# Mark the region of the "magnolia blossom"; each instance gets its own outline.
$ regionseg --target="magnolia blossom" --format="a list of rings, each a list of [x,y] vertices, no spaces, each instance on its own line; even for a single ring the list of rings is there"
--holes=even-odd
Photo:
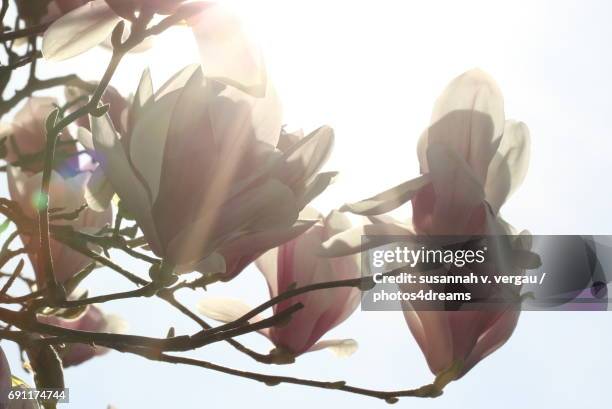
[[[320,128],[304,138],[301,131],[294,133],[287,133],[283,131],[276,148],[286,156],[285,162],[279,166],[275,174],[283,183],[290,187],[299,202],[299,207],[302,208],[325,189],[334,179],[338,172],[325,172],[317,174],[331,153],[333,142],[333,134],[329,128]],[[232,279],[248,265],[257,259],[267,250],[277,244],[283,243],[295,237],[309,229],[316,221],[301,220],[295,223],[294,228],[290,229],[279,229],[253,233],[227,243],[220,247],[218,251],[225,258],[226,270],[219,278],[224,281]]]
[[[124,333],[126,325],[125,322],[117,316],[110,314],[106,314],[97,307],[93,305],[89,305],[83,313],[78,317],[74,319],[65,319],[51,315],[47,316],[39,315],[39,321],[52,325],[59,326],[67,329],[100,333]],[[58,350],[58,354],[62,360],[63,367],[76,366],[96,356],[104,355],[109,349],[93,345],[75,343],[77,344],[67,344]]]
[[[34,97],[28,100],[24,106],[15,116],[11,124],[7,125],[5,130],[7,154],[5,160],[10,164],[7,169],[9,191],[12,199],[18,202],[27,216],[36,221],[38,208],[41,201],[40,192],[42,180],[42,170],[46,145],[46,134],[45,121],[49,114],[58,105],[54,98]],[[50,208],[65,213],[77,210],[85,203],[85,189],[91,174],[87,172],[80,172],[75,142],[68,133],[64,132],[57,143],[56,154],[57,162],[52,173],[50,187]],[[64,282],[91,262],[89,258],[52,239],[51,248],[56,277],[60,282]],[[75,229],[84,231],[91,230],[96,231],[112,221],[112,214],[110,208],[101,213],[86,209],[82,210],[77,219],[68,221],[53,221],[54,224],[71,224]],[[36,252],[33,248],[28,254],[34,267],[38,284],[43,286],[45,282],[44,271],[38,266]],[[35,243],[30,236],[22,234],[22,239],[25,244]]]
[[[260,50],[247,35],[241,21],[225,7],[212,2],[198,2],[181,6],[190,9],[187,23],[192,27],[199,49],[203,68],[207,77],[232,85],[252,94],[260,96],[264,94],[266,89],[266,74]],[[64,60],[80,54],[106,41],[114,28],[123,18],[131,18],[136,10],[144,9],[162,14],[176,12],[182,0],[93,0],[71,11],[55,21],[46,31],[43,38],[42,53],[45,58],[51,60]]]
[[[328,255],[344,255],[361,249],[361,235],[487,235],[512,234],[513,229],[500,218],[499,211],[503,204],[522,182],[526,174],[529,160],[529,132],[524,123],[504,119],[503,97],[494,80],[482,71],[472,69],[451,82],[435,104],[430,127],[423,134],[418,145],[418,155],[422,176],[366,200],[345,206],[346,210],[371,217],[375,223],[336,236],[324,244],[324,252]],[[432,373],[438,374],[460,361],[462,368],[454,377],[463,375],[478,362],[506,342],[515,328],[519,313],[515,307],[500,311],[412,311],[408,305],[404,313],[410,329],[424,353]],[[413,211],[412,222],[399,222],[381,214],[394,209],[411,200]]]
[[[5,144],[7,151],[5,159],[9,164],[18,165],[23,171],[35,173],[42,171],[44,160],[44,153],[46,146],[46,132],[45,123],[48,116],[57,106],[56,99],[48,97],[33,97],[28,99],[26,103],[16,114],[10,124],[5,124],[0,136],[5,138]],[[78,159],[76,155],[77,150],[68,132],[64,131],[59,139],[56,150],[56,158],[59,163],[55,170],[64,175],[70,175],[78,172]]]
[[[174,76],[154,94],[149,75],[145,72],[129,115],[134,119],[132,132],[121,139],[114,129],[110,117],[92,118],[92,144],[103,175],[95,175],[96,186],[112,186],[111,190],[90,186],[89,207],[100,209],[107,205],[114,191],[118,194],[126,211],[137,220],[152,250],[178,272],[196,270],[209,273],[228,273],[233,277],[243,266],[242,257],[249,258],[296,236],[308,228],[308,224],[297,220],[299,211],[331,182],[330,174],[315,175],[328,155],[333,138],[332,129],[324,127],[299,141],[284,153],[276,148],[281,130],[281,107],[270,83],[265,97],[255,98],[235,88],[204,77],[202,70],[192,65]],[[227,269],[225,255],[231,264]]]
[[[333,211],[325,218],[307,208],[303,216],[316,218],[317,222],[303,234],[267,252],[257,260],[256,264],[266,279],[271,297],[275,297],[295,286],[302,287],[315,283],[356,278],[360,276],[359,256],[353,255],[336,258],[323,258],[317,255],[321,244],[330,237],[351,228],[348,218],[340,212]],[[261,330],[260,333],[269,338],[276,347],[271,353],[278,363],[292,362],[295,357],[303,353],[328,348],[341,356],[351,355],[357,348],[356,342],[350,339],[317,341],[326,333],[348,318],[359,304],[360,294],[358,289],[351,287],[341,287],[310,292],[284,300],[273,307],[273,312],[278,313],[297,303],[302,303],[304,307],[292,315],[288,323]],[[202,314],[223,322],[230,322],[247,313],[251,308],[239,300],[207,298],[200,302],[199,309]],[[250,322],[260,321],[262,317],[254,317]]]
[[[36,220],[38,207],[41,202],[40,192],[42,180],[42,171],[46,141],[45,121],[50,112],[58,105],[54,98],[34,98],[29,99],[22,109],[15,115],[13,122],[6,127],[6,143],[7,150],[6,161],[10,164],[7,169],[9,191],[12,199],[18,202],[27,216]],[[85,190],[90,176],[90,172],[80,172],[75,142],[68,133],[64,132],[57,143],[56,156],[59,161],[55,164],[50,183],[50,208],[65,213],[77,210],[85,203]],[[54,263],[56,278],[62,283],[91,262],[87,257],[52,239],[51,244],[52,256]],[[111,208],[101,213],[95,212],[90,209],[83,209],[76,220],[53,221],[54,224],[71,224],[75,229],[85,231],[96,231],[112,221]],[[28,253],[34,267],[39,285],[43,285],[45,281],[44,273],[36,261],[36,250]],[[33,243],[32,237],[22,234],[22,239],[25,244]]]
[[[87,172],[65,177],[53,170],[50,182],[49,208],[60,213],[72,212],[80,208],[85,202],[85,187],[90,176]],[[7,170],[9,191],[12,199],[19,203],[27,216],[36,220],[38,208],[41,199],[40,194],[42,179],[42,173],[30,174],[10,165]],[[50,244],[56,279],[60,282],[64,282],[92,262],[89,258],[52,238]],[[101,213],[86,208],[81,211],[75,220],[52,220],[51,224],[69,224],[77,230],[87,232],[96,232],[112,221],[112,212],[110,208]],[[44,286],[46,281],[45,272],[37,261],[37,253],[36,248],[32,248],[28,253],[35,271],[37,281],[40,286]],[[27,245],[32,245],[38,241],[29,235],[21,234],[22,241]]]

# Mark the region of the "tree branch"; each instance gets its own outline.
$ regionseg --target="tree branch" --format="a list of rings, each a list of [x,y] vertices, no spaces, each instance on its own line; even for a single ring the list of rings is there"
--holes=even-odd
[[[175,364],[182,364],[199,367],[243,378],[254,380],[265,384],[268,386],[275,386],[282,383],[298,385],[331,390],[337,390],[360,395],[377,398],[385,401],[388,403],[396,403],[400,397],[410,397],[433,398],[441,395],[443,385],[439,382],[435,382],[416,389],[392,391],[381,391],[373,390],[347,385],[345,381],[320,381],[284,376],[270,375],[247,371],[238,370],[233,368],[226,367],[206,361],[185,357],[176,356],[143,349],[129,349],[123,352],[130,352],[134,354],[139,355],[151,360]]]

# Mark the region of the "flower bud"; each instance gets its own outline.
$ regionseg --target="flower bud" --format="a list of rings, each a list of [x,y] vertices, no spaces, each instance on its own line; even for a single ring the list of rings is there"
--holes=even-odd
[[[359,304],[360,290],[353,287],[338,287],[304,293],[282,301],[273,307],[273,313],[277,314],[297,304],[303,304],[302,308],[293,313],[286,322],[282,322],[273,327],[264,329],[259,332],[269,338],[276,348],[271,351],[270,356],[274,364],[292,363],[294,358],[303,353],[328,348],[340,356],[348,356],[356,350],[357,343],[350,339],[319,341],[322,336],[348,318]],[[326,218],[307,208],[303,213],[304,217],[314,218],[318,221],[301,235],[267,252],[257,260],[256,264],[266,279],[271,298],[294,288],[299,288],[318,283],[355,278],[360,277],[359,259],[357,255],[335,258],[325,258],[318,255],[321,243],[333,235],[350,228],[350,222],[341,212],[333,211]],[[206,298],[200,302],[199,309],[202,314],[223,322],[228,322],[239,318],[251,309],[238,300]],[[249,321],[253,323],[263,319],[258,316]]]
[[[281,294],[294,286],[298,288],[321,282],[342,280],[360,277],[359,256],[354,255],[336,258],[323,258],[317,254],[321,243],[333,235],[350,228],[350,222],[342,213],[334,211],[325,218],[320,217],[320,221],[303,234],[271,251],[262,256],[256,263],[268,282],[271,297]],[[297,355],[311,350],[324,334],[348,318],[359,304],[360,296],[359,289],[352,287],[340,287],[305,293],[285,300],[274,306],[273,311],[277,313],[297,303],[302,303],[304,308],[294,313],[287,324],[270,328],[269,337],[277,347]]]
[[[49,209],[62,213],[69,213],[81,208],[84,203],[85,186],[90,176],[87,172],[66,178],[53,170],[50,182]],[[7,170],[9,190],[12,199],[19,203],[25,214],[36,221],[38,208],[40,201],[40,192],[42,180],[42,172],[30,175],[10,165]],[[52,238],[50,244],[56,279],[60,282],[64,282],[89,264],[91,260],[86,256]],[[105,225],[112,222],[112,212],[110,208],[100,213],[86,208],[81,210],[77,218],[73,220],[52,220],[51,224],[70,224],[76,231],[93,232],[98,231]],[[37,262],[38,252],[36,246],[37,238],[22,233],[21,238],[25,245],[35,248],[28,248],[28,255],[34,268],[38,285],[42,287],[46,282],[45,271],[40,269]]]

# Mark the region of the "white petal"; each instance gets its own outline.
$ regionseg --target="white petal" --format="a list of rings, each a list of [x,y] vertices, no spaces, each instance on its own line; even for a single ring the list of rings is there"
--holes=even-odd
[[[117,334],[124,334],[128,332],[129,326],[126,320],[119,316],[114,314],[105,314],[106,325],[102,332]]]
[[[142,73],[136,93],[134,97],[134,102],[137,107],[141,107],[145,105],[153,96],[154,92],[152,79],[150,70],[147,68]]]
[[[317,209],[312,206],[308,206],[306,207],[300,211],[299,218],[302,220],[309,220],[316,221],[323,220],[323,215]]]
[[[417,155],[420,167],[420,172],[424,174],[429,172],[429,168],[426,154],[429,141],[428,134],[429,136],[428,130],[424,130],[421,134],[417,143]]]
[[[255,144],[255,146],[250,148],[253,155],[260,155],[261,160],[257,167],[253,168],[247,175],[239,180],[235,180],[231,185],[227,197],[228,200],[241,193],[265,178],[270,176],[280,163],[281,157],[280,151],[276,150],[274,146],[263,142],[259,142]]]
[[[416,234],[413,228],[410,226],[397,223],[398,224],[375,224],[359,226],[335,235],[322,244],[321,255],[325,257],[338,257],[353,254],[388,243],[397,241],[397,236],[413,236]],[[369,236],[367,241],[361,236]]]
[[[276,146],[278,142],[283,122],[283,113],[282,104],[272,81],[267,81],[267,87],[265,91],[265,96],[255,98],[255,103],[253,107],[252,118],[252,122],[256,137],[259,140],[270,144]]]
[[[484,191],[476,176],[468,165],[456,152],[446,145],[435,143],[429,146],[427,154],[430,165],[430,174],[436,197],[433,219],[439,224],[436,228],[442,229],[437,231],[443,231],[447,234],[453,234],[462,231],[475,207],[484,201]]]
[[[125,151],[114,128],[110,118],[107,113],[101,118],[90,116],[94,146],[96,150],[101,167],[130,214],[137,218],[141,227],[145,232],[149,240],[156,243],[149,243],[156,247],[158,242],[157,233],[152,218],[150,197],[145,187],[138,178],[130,164]]]
[[[83,127],[78,127],[77,132],[77,139],[78,141],[83,147],[89,151],[93,151],[95,150],[91,133],[89,130]]]
[[[202,66],[207,77],[236,87],[255,96],[263,96],[267,89],[266,72],[261,51],[249,38],[240,19],[225,6],[217,5],[210,5],[190,22],[199,48]]]
[[[292,191],[287,187],[274,179],[269,179],[259,187],[251,189],[243,194],[238,195],[224,203],[221,210],[214,209],[207,213],[177,234],[170,242],[167,249],[168,257],[172,260],[179,263],[188,263],[197,261],[206,256],[215,248],[231,236],[240,233],[260,231],[289,227],[297,220],[298,210]],[[216,213],[216,220],[211,219],[212,212]],[[213,222],[215,230],[212,232]]]
[[[337,340],[327,340],[319,341],[308,350],[308,352],[311,352],[327,348],[338,357],[342,358],[349,357],[357,351],[358,347],[358,343],[353,339],[341,339]]]
[[[54,22],[46,31],[43,37],[42,52],[45,59],[58,61],[70,58],[80,54],[101,43],[107,38],[121,19],[110,9],[104,0],[94,0],[64,15]]]
[[[12,125],[4,123],[0,123],[0,138],[5,138],[12,134],[13,133],[13,129]]]
[[[166,95],[154,103],[147,106],[139,115],[139,120],[134,124],[134,128],[129,141],[130,146],[129,152],[132,163],[146,182],[150,190],[151,196],[151,202],[155,202],[159,191],[165,146],[169,128],[171,123],[175,107],[180,98],[181,93],[177,91]]]
[[[129,129],[133,129],[134,125],[138,120],[146,103],[154,101],[154,92],[151,74],[148,68],[143,71],[143,72],[130,109],[129,118],[130,122]]]
[[[452,81],[435,103],[430,126],[427,137],[427,145],[434,143],[442,143],[452,149],[469,164],[480,182],[484,184],[487,169],[497,147],[504,129],[504,106],[503,97],[496,83],[488,74],[476,69],[467,72]]]
[[[228,323],[240,318],[253,309],[241,300],[230,298],[212,297],[208,297],[199,301],[197,306],[198,312],[204,316],[223,323]],[[248,323],[253,324],[262,320],[263,318],[259,315],[257,315],[250,319]],[[257,331],[263,335],[268,337],[268,328]]]
[[[350,229],[353,227],[349,219],[345,214],[341,212],[333,209],[323,221],[326,231],[327,237],[330,237],[334,235]]]
[[[218,298],[208,297],[199,301],[197,307],[198,311],[203,315],[209,318],[225,323],[231,322],[241,317],[250,311],[252,308],[241,300],[229,298]]]
[[[398,223],[400,222],[393,217],[389,215],[384,214],[382,215],[368,216],[367,219],[373,224],[379,224],[383,223],[393,224]]]
[[[233,254],[257,254],[282,244],[302,234],[315,224],[317,220],[298,220],[295,224],[287,228],[271,229],[242,236],[234,241],[222,247],[224,254],[232,253]]]
[[[530,155],[530,137],[528,127],[523,123],[510,120],[506,122],[505,130],[498,149],[489,167],[485,187],[485,195],[486,199],[496,213],[507,199],[522,183],[527,173]]]
[[[232,86],[226,86],[215,98],[211,98],[210,115],[214,133],[217,138],[232,135],[236,139],[247,134],[250,139],[252,131],[257,140],[275,146],[277,145],[280,135],[282,124],[282,105],[272,82],[268,82],[265,94],[260,97],[254,97],[245,93],[239,89]],[[235,104],[228,111],[228,100]],[[214,83],[207,86],[212,92]]]
[[[222,216],[228,219],[226,231],[244,229],[252,231],[261,231],[278,228],[288,228],[297,220],[299,213],[294,195],[290,188],[275,179],[271,178],[257,186],[244,190],[228,199],[223,206]]]
[[[11,197],[14,200],[20,201],[27,200],[26,195],[26,183],[28,178],[25,172],[24,172],[18,167],[9,165],[7,168],[7,173],[8,185]]]
[[[414,179],[410,180],[372,197],[353,204],[347,204],[343,206],[342,211],[349,211],[356,214],[369,216],[370,215],[376,215],[388,212],[402,205],[413,198],[417,191],[429,183],[430,179],[429,175],[422,175]]]
[[[192,64],[187,66],[178,72],[162,85],[162,86],[155,94],[154,99],[158,100],[164,96],[172,92],[180,89],[185,86],[187,82],[194,74],[199,68],[199,65],[195,64]]]
[[[208,274],[226,273],[226,264],[225,259],[220,253],[214,252],[201,261],[197,263],[197,265],[185,268],[181,266],[177,267],[177,271],[186,271],[184,272],[199,271]]]
[[[284,156],[284,162],[280,170],[283,179],[291,186],[297,185],[308,182],[312,177],[323,165],[327,160],[331,152],[334,141],[334,132],[332,128],[327,126],[323,126],[313,132],[291,147]]]
[[[325,172],[316,175],[312,182],[311,182],[305,187],[303,191],[298,192],[297,194],[299,201],[299,206],[303,208],[309,204],[313,200],[326,190],[329,185],[333,184],[339,172]]]
[[[256,260],[255,264],[260,271],[264,276],[269,287],[271,293],[271,297],[277,296],[278,282],[278,273],[277,269],[278,263],[278,248],[273,248],[265,253]]]
[[[101,212],[108,208],[115,193],[114,189],[101,167],[97,167],[91,176],[86,186],[85,193],[85,199],[89,208],[97,212]]]

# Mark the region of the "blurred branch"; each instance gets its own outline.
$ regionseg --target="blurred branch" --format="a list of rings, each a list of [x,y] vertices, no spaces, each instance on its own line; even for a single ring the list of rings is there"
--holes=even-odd
[[[5,42],[27,37],[33,36],[37,36],[43,33],[53,22],[49,22],[47,23],[41,24],[23,29],[7,32],[0,34],[0,42]],[[5,0],[3,0],[4,5]]]
[[[19,279],[27,285],[28,287],[32,288],[35,283],[35,280],[19,275],[18,278]],[[9,273],[0,271],[0,277],[9,277],[13,274],[11,273]]]
[[[5,295],[13,284],[22,271],[24,264],[24,262],[22,258],[17,266],[5,284],[0,290],[0,299],[5,296]]]
[[[21,57],[16,61],[8,65],[0,66],[0,74],[6,71],[11,71],[31,63],[38,59],[42,57],[42,53],[38,50]]]
[[[3,31],[4,23],[4,19],[8,10],[9,5],[9,1],[7,0],[2,0],[2,4],[0,7],[0,26],[2,29]],[[0,34],[1,37],[4,34]]]
[[[0,117],[7,113],[20,103],[23,99],[30,97],[35,92],[61,86],[74,86],[90,92],[94,86],[78,77],[78,76],[74,74],[56,77],[42,80],[35,78],[29,82],[25,87],[20,90],[16,91],[14,95],[9,99],[5,101],[0,101]]]

